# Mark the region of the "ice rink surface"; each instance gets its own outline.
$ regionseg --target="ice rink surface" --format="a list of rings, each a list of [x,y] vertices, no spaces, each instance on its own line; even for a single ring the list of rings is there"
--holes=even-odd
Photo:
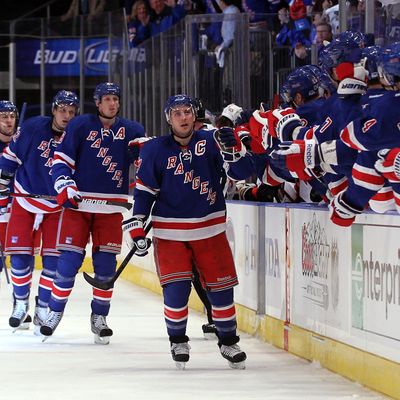
[[[381,395],[319,367],[316,363],[310,363],[245,334],[241,334],[241,348],[247,352],[246,370],[232,370],[219,353],[216,341],[204,341],[200,326],[205,322],[204,316],[192,311],[189,317],[188,334],[191,339],[191,358],[185,371],[177,370],[171,358],[163,317],[163,308],[161,296],[122,280],[116,283],[108,324],[114,331],[110,345],[104,346],[94,344],[89,322],[91,289],[80,273],[63,318],[53,337],[42,343],[41,338],[33,335],[33,330],[12,332],[7,323],[11,312],[11,293],[2,273],[0,292],[0,400],[170,400],[183,400],[322,399],[387,399]],[[35,275],[31,299],[31,316],[33,312],[38,279]]]

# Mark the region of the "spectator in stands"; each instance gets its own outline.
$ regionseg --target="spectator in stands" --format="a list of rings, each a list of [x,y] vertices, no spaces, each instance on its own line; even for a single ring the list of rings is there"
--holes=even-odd
[[[286,6],[283,7],[278,10],[278,18],[281,25],[281,28],[276,37],[276,41],[279,46],[291,45],[293,33],[292,30],[290,23],[289,8]]]
[[[308,51],[311,45],[310,35],[311,37],[311,25],[310,20],[307,15],[307,6],[310,2],[307,0],[295,0],[290,3],[289,11],[294,33],[294,38],[292,45],[294,49],[294,53],[296,57],[296,65],[303,65],[307,64],[311,61],[309,51]]]
[[[322,4],[323,12],[323,16],[327,22],[331,25],[333,34],[334,36],[339,33],[339,9],[338,0],[324,0]]]
[[[235,0],[219,0],[219,5],[224,15],[229,17],[225,18],[225,16],[221,27],[221,34],[223,41],[220,45],[217,46],[215,50],[218,64],[222,69],[224,65],[225,52],[228,48],[232,46],[234,39],[235,32],[237,27],[237,22],[231,15],[239,14],[240,10],[237,6],[233,5]]]
[[[150,16],[150,23],[151,35],[153,36],[165,31],[182,19],[183,19],[186,14],[184,7],[181,5],[176,3],[176,0],[150,0],[150,9],[151,7]]]
[[[390,4],[384,7],[384,9],[388,23],[386,27],[386,33],[385,37],[387,37],[391,43],[392,42],[400,41],[400,4]]]
[[[240,14],[240,9],[234,5],[235,0],[219,0],[218,4],[220,7],[224,16],[221,28],[222,43],[215,48],[216,61],[222,72],[223,105],[229,104],[232,100],[232,89],[231,91],[232,82],[231,69],[229,65],[229,57],[230,53],[229,48],[232,46],[237,28],[237,22],[236,15]]]
[[[276,39],[277,44],[281,46],[286,45],[290,45],[293,49],[296,56],[299,60],[305,60],[301,63],[306,63],[309,55],[307,49],[311,46],[310,35],[310,23],[305,17],[305,5],[303,8],[303,13],[292,13],[297,20],[291,20],[289,10],[286,6],[282,8],[278,11],[278,17],[281,23],[282,27],[277,36]]]
[[[128,25],[128,34],[130,45],[131,47],[135,47],[151,36],[150,27],[150,16],[147,4],[144,0],[138,0],[133,4]]]
[[[365,27],[366,16],[365,13],[365,0],[350,0],[347,11],[347,29],[355,31],[363,31]],[[383,44],[385,40],[385,25],[389,25],[388,21],[380,18],[380,14],[379,9],[381,9],[381,4],[375,0],[374,4],[375,10],[374,26],[374,30],[373,34],[366,35],[366,46],[371,46],[379,43]]]
[[[90,18],[92,18],[103,12],[106,4],[106,0],[72,0],[70,6],[68,10],[65,14],[61,16],[61,21],[66,21],[79,15],[86,15]]]
[[[332,41],[333,37],[332,32],[332,28],[330,24],[326,22],[319,22],[316,26],[316,31],[315,42],[318,46],[322,46],[324,41],[328,41],[328,42]]]
[[[332,29],[331,25],[327,22],[321,21],[314,26],[315,33],[315,37],[312,39],[313,43],[317,45],[317,52],[319,53],[320,49],[321,51],[327,43],[332,41],[333,37],[332,33]],[[313,37],[313,32],[312,35]]]

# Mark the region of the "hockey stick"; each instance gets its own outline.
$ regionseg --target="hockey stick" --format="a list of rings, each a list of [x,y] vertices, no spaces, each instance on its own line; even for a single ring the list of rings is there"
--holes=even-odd
[[[6,258],[4,254],[3,247],[0,241],[0,256],[4,271],[6,278],[7,283],[9,286],[10,282],[11,284],[9,274],[7,268],[6,262]]]
[[[137,248],[133,246],[120,265],[117,270],[114,276],[110,280],[106,281],[99,281],[94,278],[85,272],[83,272],[84,279],[92,286],[104,290],[108,290],[113,288],[115,282],[121,274],[133,256],[136,252]],[[151,221],[145,228],[146,235],[152,227]]]
[[[82,198],[82,203],[86,204],[99,205],[104,205],[119,206],[129,210],[132,208],[132,204],[128,202],[117,201],[102,199]],[[35,194],[21,193],[10,193],[10,196],[15,197],[29,198],[47,200],[56,201],[57,197],[50,195]]]
[[[24,102],[22,105],[18,123],[17,132],[19,131],[22,124],[25,118],[25,115],[27,107],[27,102]]]

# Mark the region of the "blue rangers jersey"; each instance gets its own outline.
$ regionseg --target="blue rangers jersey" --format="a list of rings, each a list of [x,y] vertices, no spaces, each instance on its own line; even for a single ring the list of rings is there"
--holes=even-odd
[[[325,109],[325,105],[327,100],[323,98],[317,98],[317,99],[309,101],[301,105],[296,108],[296,113],[300,116],[301,120],[302,126],[310,126],[318,123],[318,119],[321,118],[321,113],[323,113]]]
[[[52,174],[53,184],[60,176],[70,176],[76,183],[79,191],[83,197],[93,199],[100,199],[126,202],[128,198],[129,182],[129,170],[132,159],[128,150],[128,143],[137,138],[145,136],[144,127],[139,123],[118,117],[109,130],[104,129],[99,117],[93,114],[86,114],[76,117],[70,121],[61,142],[54,155]],[[102,213],[113,213],[126,211],[122,207],[97,204],[80,203],[79,211]]]
[[[325,119],[319,119],[319,125],[315,125],[311,127],[302,128],[295,139],[313,139],[320,143],[334,141],[338,139],[341,131],[346,125],[350,121],[358,117],[362,112],[361,99],[361,95],[356,94],[343,97],[337,96],[333,96],[329,97],[321,109],[321,115],[325,113]],[[334,196],[346,186],[346,176],[351,176],[351,168],[346,164],[345,166],[337,162],[337,157],[338,149],[335,148],[335,151],[329,154],[333,154],[332,159],[325,160],[324,170],[330,172],[322,176],[320,180],[327,187]],[[355,154],[350,154],[353,162],[355,158]]]
[[[400,92],[389,91],[383,96],[374,102],[373,107],[369,107],[367,113],[349,123],[343,130],[340,135],[342,141],[348,146],[356,150],[367,151],[398,147],[400,146],[400,118],[399,114],[400,100]]]
[[[367,89],[367,91],[361,98],[361,104],[364,111],[368,111],[369,107],[374,104],[374,102],[381,99],[381,97],[387,93],[387,91],[385,88],[381,87],[382,88],[371,88]]]
[[[352,173],[348,186],[343,196],[343,200],[359,209],[362,209],[369,203],[370,208],[379,213],[383,213],[387,211],[395,209],[393,192],[391,186],[385,183],[385,179],[374,167],[375,163],[378,158],[376,151],[363,151],[358,153],[357,158],[353,166]]]
[[[341,133],[341,138],[343,145],[347,145],[354,151],[358,151],[358,155],[352,170],[352,178],[346,191],[345,198],[349,203],[362,207],[368,203],[373,210],[377,212],[385,212],[394,209],[394,200],[392,188],[378,172],[373,166],[378,158],[377,154],[380,149],[397,147],[400,143],[398,135],[400,121],[397,110],[400,100],[400,94],[395,92],[389,91],[384,92],[380,91],[380,95],[373,96],[369,101],[364,115],[348,124]]]
[[[334,140],[338,138],[341,130],[345,127],[348,122],[360,116],[362,112],[361,99],[361,95],[350,95],[344,98],[337,97],[336,101],[328,102],[329,98],[321,109],[324,110],[329,105],[328,115],[326,115],[325,119],[319,121],[319,124],[312,127],[306,127],[301,130],[296,138],[297,139],[301,139],[305,138],[309,139],[314,138],[319,143],[331,140]]]
[[[52,127],[52,117],[37,116],[26,120],[14,136],[8,147],[4,148],[3,155],[0,159],[0,168],[10,172],[16,173],[14,180],[14,191],[17,193],[51,195],[56,195],[51,178],[51,168],[53,160],[54,151],[58,144],[57,137],[53,135]],[[14,199],[26,210],[33,213],[49,213],[59,211],[61,208],[57,205],[55,201],[49,201],[40,199],[20,198],[19,197]]]
[[[223,159],[213,137],[213,131],[198,130],[194,132],[189,144],[184,147],[177,143],[171,135],[156,138],[146,143],[141,150],[136,185],[134,193],[134,215],[151,216],[155,237],[179,241],[198,240],[211,237],[225,231],[226,213],[225,201],[221,182],[224,178]]]

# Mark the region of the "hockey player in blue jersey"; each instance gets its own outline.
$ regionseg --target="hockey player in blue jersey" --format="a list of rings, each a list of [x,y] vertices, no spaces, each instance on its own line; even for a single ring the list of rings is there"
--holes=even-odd
[[[140,164],[134,196],[133,218],[127,221],[124,229],[130,234],[138,256],[147,254],[151,241],[145,237],[143,225],[150,217],[153,225],[153,240],[156,265],[160,283],[163,289],[165,321],[170,342],[170,350],[177,367],[183,369],[189,358],[190,345],[186,330],[188,315],[188,300],[191,289],[192,271],[192,263],[194,262],[211,303],[213,319],[218,332],[218,343],[222,356],[227,359],[232,368],[243,368],[246,355],[238,346],[239,338],[236,332],[236,316],[233,295],[233,288],[238,282],[232,255],[226,235],[226,207],[221,180],[224,176],[223,159],[213,137],[213,131],[194,131],[194,125],[196,116],[193,100],[185,95],[176,95],[169,98],[164,109],[167,121],[170,126],[170,134],[149,141],[143,148],[140,155]]]
[[[16,126],[16,122],[18,118],[18,111],[16,106],[11,102],[7,100],[0,100],[0,153],[9,144],[15,132]],[[4,251],[5,245],[5,240],[7,223],[9,219],[9,198],[8,194],[10,182],[10,176],[0,173],[0,184],[6,187],[0,190],[0,242],[2,247],[2,251]],[[0,273],[2,269],[2,262],[0,265]]]
[[[29,307],[29,297],[31,289],[32,273],[31,269],[36,237],[41,234],[42,246],[42,262],[43,268],[40,278],[35,310],[34,322],[36,334],[46,315],[46,311],[56,267],[58,256],[55,246],[55,240],[61,207],[54,202],[45,200],[20,197],[15,197],[12,203],[10,218],[7,230],[5,251],[10,257],[14,299],[14,306],[12,314],[9,320],[9,324],[14,330],[20,328],[27,315]],[[11,175],[15,174],[14,183],[14,190],[15,194],[27,195],[32,194],[55,195],[50,173],[54,150],[57,146],[67,124],[77,113],[79,102],[75,93],[63,90],[56,94],[52,103],[52,117],[33,117],[24,122],[17,133],[13,137],[9,146],[4,149],[3,155],[0,159],[0,169]]]
[[[67,302],[74,285],[76,275],[83,262],[85,255],[85,248],[91,236],[92,242],[92,260],[96,279],[106,281],[112,278],[116,269],[116,255],[120,253],[122,240],[122,213],[126,209],[119,206],[82,203],[82,197],[91,199],[116,200],[122,202],[128,202],[129,178],[129,168],[133,161],[129,149],[129,143],[145,136],[142,124],[118,117],[120,106],[120,87],[114,83],[108,82],[97,85],[94,92],[94,100],[98,111],[97,115],[87,114],[79,116],[69,123],[62,141],[56,151],[52,168],[52,178],[58,204],[63,207],[57,239],[57,248],[61,253],[58,261],[56,277],[53,283],[48,316],[40,331],[46,337],[51,336],[61,320]],[[112,290],[101,290],[93,287],[93,299],[91,303],[91,329],[95,337],[95,343],[108,344],[113,332],[107,325],[106,318],[109,312]]]
[[[363,35],[357,32],[346,31],[328,45],[320,54],[320,61],[332,78],[338,82],[337,95],[330,97],[321,109],[323,117],[314,126],[302,127],[299,116],[292,109],[276,110],[270,112],[268,120],[269,133],[279,138],[283,143],[280,150],[273,152],[272,157],[281,161],[283,166],[300,175],[305,173],[319,178],[326,185],[333,196],[343,190],[347,185],[347,174],[352,174],[347,165],[343,168],[340,163],[335,163],[336,158],[343,152],[348,154],[347,146],[339,142],[335,145],[341,130],[352,120],[362,114],[361,96],[365,93],[367,86],[366,80],[367,72],[361,60],[364,42]],[[318,157],[321,151],[326,154],[325,161],[321,161]],[[285,142],[294,140],[294,142]]]
[[[379,173],[374,170],[374,165],[377,158],[377,151],[373,152],[363,152],[359,153],[358,149],[354,149],[350,146],[348,148],[349,152],[353,152],[358,155],[352,166],[352,176],[349,182],[349,191],[353,190],[359,193],[359,196],[362,202],[367,201],[370,197],[368,204],[371,209],[376,212],[381,213],[395,209],[394,195],[391,185],[386,181],[382,187],[378,190],[377,182],[383,179],[378,177]],[[381,57],[382,48],[378,46],[371,46],[363,49],[362,54],[366,61],[366,67],[368,71],[368,88],[366,93],[361,100],[364,115],[367,117],[371,111],[376,107],[380,108],[380,100],[391,91],[391,87],[387,91],[387,84],[382,84],[379,74],[378,67]],[[343,151],[338,162],[345,164],[350,158],[343,158]],[[372,181],[376,181],[371,186]],[[358,178],[354,179],[355,175]]]
[[[278,187],[283,184],[287,187],[298,187],[297,175],[291,173],[284,164],[283,167],[268,155],[274,150],[278,148],[279,140],[268,135],[268,115],[271,111],[266,111],[263,107],[259,110],[254,111],[247,123],[238,126],[235,130],[241,138],[247,130],[250,137],[250,141],[253,163],[245,165],[250,169],[243,169],[243,163],[230,163],[228,175],[237,179],[245,179],[255,172],[260,181],[270,186]],[[294,107],[299,116],[301,125],[307,126],[317,123],[321,109],[325,101],[323,97],[323,89],[321,79],[323,72],[316,66],[308,65],[296,69],[288,75],[280,91],[282,101],[288,106]],[[321,197],[307,184],[301,182],[301,193],[303,201],[320,201]],[[326,188],[316,180],[313,185],[321,195],[325,195]],[[305,179],[310,180],[313,176],[305,175]]]
[[[7,267],[5,262],[6,258],[4,254],[7,223],[8,223],[10,214],[9,215],[10,208],[9,189],[11,178],[7,173],[3,174],[0,171],[0,185],[3,185],[0,189],[0,240],[1,248],[0,273]],[[16,106],[11,102],[7,100],[0,100],[0,154],[11,140],[12,136],[15,132],[16,126],[16,122],[18,118],[18,111]],[[26,317],[27,323],[23,326],[29,328],[29,322],[33,321],[29,315]],[[9,280],[8,274],[6,274],[7,280]]]
[[[389,197],[390,192],[381,190],[386,188],[385,183],[389,184],[393,190],[395,208],[400,209],[400,182],[396,176],[399,160],[398,156],[400,144],[398,133],[400,126],[399,114],[400,98],[400,43],[395,43],[382,50],[378,60],[378,68],[382,83],[390,89],[370,106],[367,114],[351,122],[341,133],[341,139],[346,145],[355,150],[358,154],[353,170],[349,186],[345,191],[335,198],[331,205],[331,220],[343,226],[350,226],[354,221],[357,215],[361,213],[370,200],[380,196],[381,203],[389,203],[393,200]]]
[[[9,194],[12,178],[9,173],[4,171],[0,176],[0,185],[3,185],[0,189],[0,234],[1,252],[4,252],[1,255],[2,259],[0,263],[0,273],[3,267],[6,268],[5,261],[5,255],[4,251],[5,247],[6,232],[7,226],[10,216],[10,211],[11,201]],[[17,108],[11,101],[5,100],[0,100],[0,152],[3,152],[4,148],[9,145],[12,138],[16,131],[16,124],[19,116]],[[31,317],[28,313],[20,327],[20,329],[29,329],[29,325],[32,321]]]

